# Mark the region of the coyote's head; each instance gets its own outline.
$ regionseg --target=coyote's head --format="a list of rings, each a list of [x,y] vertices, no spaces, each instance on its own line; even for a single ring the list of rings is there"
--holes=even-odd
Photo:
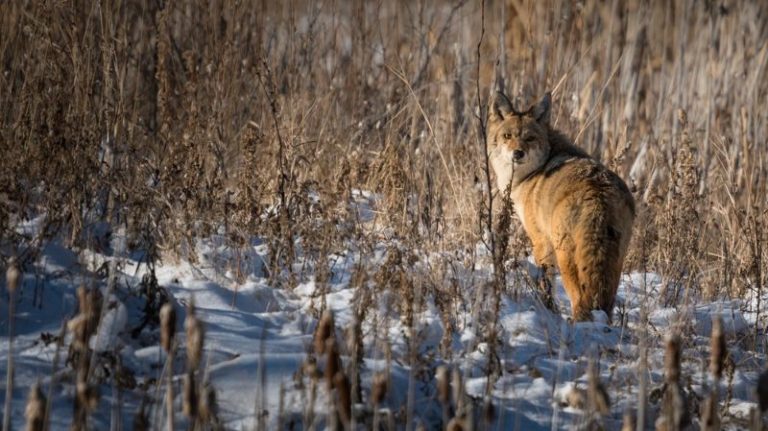
[[[508,185],[512,180],[512,188],[539,169],[547,162],[550,152],[550,145],[548,137],[548,126],[551,101],[551,97],[548,92],[542,100],[525,111],[519,112],[514,109],[509,99],[503,93],[497,92],[490,104],[489,109],[487,135],[487,145],[490,161],[497,178],[497,185],[500,191],[505,191]]]

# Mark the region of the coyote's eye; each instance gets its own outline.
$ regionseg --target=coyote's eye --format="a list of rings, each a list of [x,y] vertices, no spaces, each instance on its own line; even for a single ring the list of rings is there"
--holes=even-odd
[[[510,132],[506,132],[503,134],[503,138],[506,140],[510,140],[512,138],[512,134]]]
[[[526,143],[533,143],[536,141],[536,137],[533,135],[526,135],[523,140]]]

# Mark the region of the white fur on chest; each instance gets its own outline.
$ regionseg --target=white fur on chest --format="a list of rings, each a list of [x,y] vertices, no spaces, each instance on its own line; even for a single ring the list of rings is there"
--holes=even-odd
[[[525,214],[525,207],[522,201],[520,194],[520,189],[513,189],[510,193],[510,197],[513,203],[514,209],[525,229],[527,230]]]

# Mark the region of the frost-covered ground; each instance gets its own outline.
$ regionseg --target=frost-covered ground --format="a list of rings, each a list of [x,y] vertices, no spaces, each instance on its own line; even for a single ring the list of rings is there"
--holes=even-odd
[[[633,273],[622,278],[613,325],[596,322],[571,324],[567,319],[568,302],[558,278],[558,298],[562,315],[552,314],[523,292],[516,301],[505,294],[498,321],[502,328],[499,354],[502,372],[491,393],[495,409],[493,429],[567,429],[584,423],[584,412],[564,402],[570,392],[585,387],[588,358],[597,358],[600,379],[611,397],[611,413],[602,419],[607,429],[619,429],[624,410],[637,408],[638,374],[645,371],[649,384],[648,427],[656,417],[663,374],[663,336],[678,328],[685,342],[683,384],[692,400],[703,398],[709,384],[707,374],[709,336],[714,314],[723,316],[732,366],[726,373],[720,392],[725,424],[732,429],[744,424],[750,408],[755,405],[754,387],[764,363],[764,337],[754,338],[755,314],[749,301],[698,302],[667,309],[660,304],[661,279],[653,274]],[[206,329],[204,355],[208,378],[217,392],[220,416],[226,429],[253,429],[257,411],[264,410],[270,429],[277,425],[282,393],[283,423],[307,429],[308,381],[298,373],[309,357],[318,313],[324,303],[334,312],[338,339],[346,340],[345,329],[352,325],[360,288],[352,287],[353,272],[358,265],[374,270],[385,261],[390,243],[382,238],[362,264],[356,248],[329,257],[331,277],[323,290],[299,259],[294,268],[298,275],[296,288],[274,288],[266,274],[267,246],[255,238],[240,257],[246,281],[238,284],[231,272],[235,254],[219,236],[199,241],[196,262],[166,258],[156,268],[158,284],[168,290],[178,313],[178,328],[183,328],[186,306],[193,298]],[[114,259],[118,274],[105,317],[90,345],[101,355],[95,374],[101,381],[99,406],[91,417],[93,429],[105,429],[119,421],[128,430],[144,395],[162,399],[154,382],[160,379],[164,357],[159,346],[159,328],[151,323],[141,328],[146,300],[138,292],[147,269],[141,253],[113,253],[108,246],[101,250],[70,250],[55,242],[46,246],[37,262],[25,269],[23,286],[18,291],[14,346],[15,380],[12,403],[13,429],[23,428],[25,402],[31,384],[39,380],[52,397],[51,430],[67,429],[71,421],[75,374],[66,363],[68,336],[56,367],[56,335],[77,309],[76,288],[82,284],[108,291],[107,271]],[[382,406],[402,424],[408,414],[407,401],[410,389],[414,400],[412,417],[428,429],[440,427],[442,411],[436,395],[435,370],[441,364],[461,369],[467,395],[477,400],[476,411],[480,410],[486,386],[487,347],[482,333],[476,333],[484,299],[482,290],[488,271],[479,245],[477,267],[454,272],[462,299],[450,318],[456,328],[450,342],[451,359],[439,347],[445,329],[433,293],[426,294],[414,328],[406,328],[393,302],[405,300],[394,292],[378,292],[362,326],[365,348],[361,377],[366,407],[374,373],[389,369],[390,389]],[[6,376],[8,351],[8,300],[4,293],[0,313],[0,372]],[[314,407],[317,428],[325,428],[328,400],[321,384]],[[181,345],[174,375],[178,395],[183,375],[184,329],[177,332]],[[645,332],[649,347],[647,371],[639,369],[639,343]],[[525,261],[521,271],[508,276],[512,286],[535,269]],[[114,385],[115,357],[119,357],[124,384]],[[435,255],[423,255],[414,267],[428,268]],[[640,325],[642,309],[648,310],[648,325]],[[177,418],[182,425],[181,398],[177,396]],[[350,361],[346,343],[342,341],[343,360]],[[20,230],[35,231],[34,221]],[[409,355],[409,346],[416,345],[416,357]],[[362,288],[373,289],[373,279]]]

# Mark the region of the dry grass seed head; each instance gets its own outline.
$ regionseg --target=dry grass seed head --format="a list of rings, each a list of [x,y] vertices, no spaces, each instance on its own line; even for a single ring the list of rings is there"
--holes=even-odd
[[[42,431],[46,429],[45,420],[46,399],[42,392],[39,380],[31,386],[31,388],[25,410],[26,426],[26,431]]]
[[[334,336],[326,340],[325,353],[326,351],[326,360],[325,377],[329,389],[334,387],[334,378],[337,373],[341,371],[341,359],[338,346],[338,343]]]
[[[76,385],[77,391],[77,396],[81,406],[84,406],[86,411],[91,412],[95,410],[98,405],[100,395],[98,386],[82,381],[78,381]]]
[[[323,313],[316,329],[314,340],[315,355],[324,355],[327,340],[335,336],[335,325],[333,315],[330,310],[326,309]]]
[[[719,403],[715,393],[711,393],[705,398],[704,402],[701,406],[701,426],[703,431],[716,431],[721,429],[721,424],[718,410],[719,408]]]
[[[446,431],[464,431],[469,430],[466,418],[457,416],[451,419],[448,423],[446,427]]]
[[[622,422],[622,426],[621,431],[633,431],[636,429],[634,415],[630,409],[626,409],[623,415]]]
[[[666,347],[665,352],[665,381],[669,384],[678,384],[680,377],[681,343],[681,337],[677,334],[670,334],[666,339],[665,343]]]
[[[201,391],[201,395],[199,400],[198,413],[201,420],[205,423],[210,423],[216,419],[218,410],[217,398],[215,388],[208,382],[203,384]]]
[[[436,377],[438,393],[438,399],[442,404],[450,403],[451,391],[450,380],[449,375],[450,375],[448,367],[442,365],[437,368],[436,373]]]
[[[374,406],[375,407],[379,406],[384,400],[386,396],[388,389],[388,377],[385,373],[379,372],[374,375],[372,384],[371,395],[371,400]]]
[[[722,317],[719,315],[713,318],[713,323],[710,344],[710,372],[715,380],[719,380],[721,378],[727,351],[725,336],[723,329]]]
[[[338,397],[338,401],[336,404],[338,413],[341,420],[344,425],[344,428],[348,428],[351,418],[351,387],[349,379],[343,372],[338,372],[334,375],[333,380],[334,385]]]
[[[204,329],[202,321],[200,321],[196,315],[196,310],[194,300],[191,300],[188,307],[186,320],[185,321],[185,326],[187,341],[187,370],[196,370],[201,362],[204,340]]]
[[[14,256],[9,260],[6,275],[6,286],[9,294],[13,295],[18,287],[19,281],[21,278],[21,272]]]
[[[197,417],[199,401],[198,398],[198,392],[193,371],[188,371],[185,375],[183,385],[183,413],[190,418],[195,418]]]
[[[160,309],[161,336],[161,346],[167,353],[171,352],[174,337],[176,329],[176,313],[174,307],[170,302],[166,302]]]
[[[588,398],[590,402],[590,408],[592,408],[601,415],[607,415],[610,411],[610,398],[604,385],[600,382],[599,377],[597,362],[594,358],[590,358],[588,372]]]

